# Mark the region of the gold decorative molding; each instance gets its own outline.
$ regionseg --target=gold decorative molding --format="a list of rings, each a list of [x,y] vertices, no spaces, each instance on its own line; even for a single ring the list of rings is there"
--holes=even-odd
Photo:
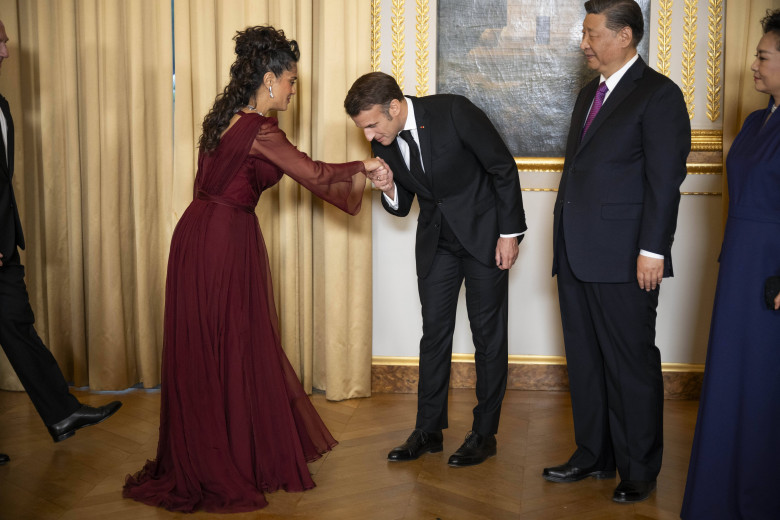
[[[429,9],[429,4],[428,0],[417,0],[416,5],[416,67],[417,85],[416,89],[418,98],[428,94],[429,70],[429,53],[428,49],[429,43],[429,28],[430,24]]]
[[[393,0],[392,5],[391,29],[392,31],[392,72],[402,92],[404,88],[404,63],[405,49],[404,28],[405,24],[404,9],[404,0]]]
[[[371,71],[375,72],[380,70],[381,40],[381,0],[371,0],[371,55],[370,59],[371,65]]]
[[[682,63],[682,76],[681,80],[683,85],[682,91],[687,105],[689,118],[693,118],[695,111],[695,74],[696,52],[697,15],[698,7],[698,0],[685,0],[684,11],[683,40]]]
[[[722,196],[722,192],[681,192],[681,195],[688,196]]]
[[[566,365],[566,360],[565,356],[521,355],[508,355],[508,364],[537,365],[558,365],[562,366]],[[377,366],[419,366],[419,358],[412,356],[407,357],[395,356],[372,356],[372,365]],[[662,370],[665,372],[704,372],[704,364],[676,363],[662,363]],[[451,362],[474,362],[474,354],[458,353],[452,353]]]
[[[564,157],[515,157],[515,161],[519,172],[536,172],[559,173],[563,171]]]
[[[658,17],[658,38],[657,61],[657,68],[658,72],[668,77],[670,76],[671,43],[672,6],[673,0],[659,0]]]
[[[722,151],[723,143],[722,130],[692,130],[692,144],[691,149],[693,152],[712,151]]]
[[[722,163],[687,163],[687,175],[711,175],[722,174]]]
[[[709,0],[708,5],[708,19],[709,23],[708,30],[707,75],[707,115],[710,120],[714,122],[720,117],[721,103],[721,73],[723,4],[722,0]]]

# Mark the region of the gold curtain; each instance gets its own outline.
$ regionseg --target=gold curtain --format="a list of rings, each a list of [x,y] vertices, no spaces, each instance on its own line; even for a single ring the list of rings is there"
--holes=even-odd
[[[9,98],[15,122],[16,147],[15,182],[28,248],[22,258],[27,270],[27,283],[39,333],[52,351],[68,379],[94,390],[123,389],[141,380],[146,386],[158,385],[162,327],[162,297],[167,239],[160,230],[165,199],[170,191],[172,110],[170,5],[156,0],[33,0],[3,1],[0,7],[12,45],[8,62],[14,68],[3,68],[2,90]],[[5,381],[12,373],[7,364],[2,367]]]
[[[28,244],[27,279],[38,328],[68,377],[93,389],[121,389],[140,381],[148,387],[159,383],[165,267],[170,237],[178,218],[191,200],[201,120],[225,84],[234,57],[232,35],[248,25],[272,23],[300,42],[299,91],[289,111],[279,114],[280,125],[299,148],[318,159],[337,162],[366,157],[370,150],[343,111],[342,100],[351,82],[369,68],[369,8],[362,0],[225,0],[175,0],[171,35],[171,3],[158,0],[0,0],[0,12],[11,39],[12,58],[4,63],[1,90],[9,99],[16,121],[17,155],[15,182]],[[324,204],[286,177],[275,189],[263,195],[258,211],[269,252],[284,349],[307,389],[324,388],[330,400],[370,395],[371,325],[371,198],[367,189],[361,214],[352,218]],[[176,81],[175,110],[171,94],[172,42],[175,48]],[[13,373],[0,362],[0,385]]]
[[[780,8],[780,0],[726,0],[726,9],[724,75],[723,147],[724,173],[727,153],[746,117],[755,110],[766,107],[768,99],[766,94],[758,93],[755,89],[750,66],[755,58],[755,49],[763,34],[760,21],[765,15],[767,10]],[[724,219],[728,205],[728,195],[724,184]]]

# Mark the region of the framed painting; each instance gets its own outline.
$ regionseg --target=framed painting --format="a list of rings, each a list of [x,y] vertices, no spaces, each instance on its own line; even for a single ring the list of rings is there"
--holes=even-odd
[[[464,95],[485,111],[497,128],[515,157],[563,157],[572,109],[578,92],[596,74],[586,66],[582,52],[579,48],[585,12],[582,1],[562,0],[438,0],[437,22],[438,26],[436,89],[438,93],[452,93]],[[648,62],[648,41],[650,0],[638,0],[645,18],[645,36],[640,43],[639,54]]]

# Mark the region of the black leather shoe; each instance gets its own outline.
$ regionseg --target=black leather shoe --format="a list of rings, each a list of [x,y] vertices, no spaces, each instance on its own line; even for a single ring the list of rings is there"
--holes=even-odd
[[[561,465],[552,467],[544,468],[543,473],[543,478],[551,482],[564,483],[575,482],[589,477],[593,477],[597,479],[604,479],[613,478],[617,475],[615,470],[598,470],[594,468],[578,468],[568,463]]]
[[[10,457],[6,454],[0,453],[0,465],[3,465],[9,462],[10,461]]]
[[[633,503],[645,500],[649,497],[651,493],[656,487],[656,481],[641,481],[623,480],[616,488],[613,495],[613,501],[621,503]]]
[[[472,431],[468,433],[464,442],[456,452],[451,455],[448,461],[448,465],[454,467],[462,467],[476,465],[482,463],[489,457],[495,455],[497,451],[495,435],[491,434],[487,435],[481,435]]]
[[[435,453],[443,451],[443,437],[441,432],[426,432],[419,429],[415,429],[405,442],[401,445],[391,450],[387,457],[388,461],[404,461],[415,460],[425,453]]]
[[[75,435],[76,430],[102,422],[116,412],[123,404],[119,401],[114,401],[106,405],[96,408],[84,404],[83,406],[66,418],[48,427],[49,432],[55,442],[59,442]]]

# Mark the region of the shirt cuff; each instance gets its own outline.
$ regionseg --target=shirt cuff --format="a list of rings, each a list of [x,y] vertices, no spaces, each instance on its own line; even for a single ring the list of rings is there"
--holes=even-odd
[[[640,249],[640,255],[645,256],[651,258],[659,259],[663,259],[665,257],[662,255],[654,253],[644,250]]]
[[[519,236],[525,234],[525,230],[524,232],[508,234],[500,234],[500,237],[503,238],[510,238]]]
[[[398,192],[397,188],[394,183],[394,199],[390,199],[383,191],[383,196],[388,205],[394,210],[397,210],[399,206],[398,197]]]

